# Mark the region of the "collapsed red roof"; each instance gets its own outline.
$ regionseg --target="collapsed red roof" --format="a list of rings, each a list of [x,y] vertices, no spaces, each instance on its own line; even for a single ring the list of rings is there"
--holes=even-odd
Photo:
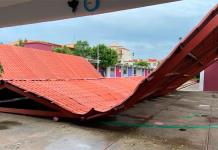
[[[74,118],[80,115],[84,115],[84,116],[94,110],[98,112],[106,112],[120,104],[130,96],[143,77],[119,78],[103,78],[88,61],[81,57],[56,53],[36,50],[19,47],[0,45],[0,62],[4,70],[2,77],[4,88],[8,88],[25,96],[26,93],[31,93],[34,95],[40,96],[43,101],[51,103],[68,112],[67,114]]]
[[[80,57],[34,50],[10,46],[0,45],[0,62],[3,66],[4,72],[1,78],[0,89],[8,89],[53,109],[49,111],[0,107],[0,111],[14,113],[41,116],[51,116],[75,118],[89,119],[104,116],[126,110],[138,102],[146,98],[150,98],[164,95],[175,90],[182,84],[190,79],[211,64],[217,60],[218,52],[218,4],[187,37],[179,43],[173,51],[165,60],[150,76],[145,79],[141,77],[123,78],[104,78],[99,74],[95,70],[86,60]]]

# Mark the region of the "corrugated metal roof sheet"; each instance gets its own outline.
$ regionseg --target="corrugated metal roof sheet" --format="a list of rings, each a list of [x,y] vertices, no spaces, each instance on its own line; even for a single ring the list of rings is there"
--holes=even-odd
[[[103,78],[88,61],[81,57],[56,53],[52,52],[40,51],[33,49],[4,45],[0,45],[0,62],[4,68],[4,72],[2,78],[6,85],[11,85],[26,92],[30,92],[41,97],[50,102],[66,110],[71,113],[78,115],[85,115],[93,110],[97,112],[105,112],[122,103],[132,94],[137,86],[144,77],[118,78]]]
[[[173,51],[165,60],[149,77],[144,80],[140,77],[132,78],[116,78],[112,79],[102,78],[86,60],[80,57],[66,55],[48,52],[33,50],[27,50],[24,48],[20,48],[0,45],[0,62],[4,68],[4,72],[0,88],[7,88],[26,96],[55,109],[60,112],[59,116],[63,116],[75,118],[91,118],[103,116],[123,111],[134,105],[136,103],[146,98],[154,97],[164,95],[176,89],[185,82],[214,62],[217,61],[218,53],[218,4],[191,33],[183,40],[178,45]],[[0,111],[24,114],[42,115],[42,112],[7,109],[0,108]]]
[[[41,96],[62,107],[72,113],[81,114],[85,114],[93,109],[99,112],[104,112],[108,111],[113,108],[125,101],[133,92],[135,88],[143,78],[141,77],[137,77],[135,78],[128,78],[100,79],[82,80],[78,80],[58,81],[9,81],[7,82],[26,91],[29,91]]]
[[[4,68],[4,76],[3,74],[4,79],[23,80],[33,80],[37,79],[38,80],[43,79],[41,80],[50,79],[79,79],[96,78],[100,78],[102,77],[92,66],[88,61],[82,58],[77,56],[67,55],[57,53],[41,51],[33,49],[20,47],[10,46],[4,45],[0,45],[0,61]]]

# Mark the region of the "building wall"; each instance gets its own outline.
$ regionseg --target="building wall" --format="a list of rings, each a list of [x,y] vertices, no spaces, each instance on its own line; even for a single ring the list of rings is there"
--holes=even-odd
[[[27,43],[23,46],[29,48],[33,48],[47,51],[52,51],[54,46],[54,45],[47,44],[41,43]]]
[[[149,63],[149,67],[152,69],[156,69],[158,67],[159,63],[160,62],[156,59],[148,59],[146,61]]]
[[[125,47],[115,44],[116,45],[112,45],[109,47],[113,49],[117,52],[118,56],[118,63],[121,64],[125,64],[129,62],[131,59],[132,61],[132,52],[128,49],[125,48]]]
[[[116,77],[116,67],[107,67],[106,72],[106,77]]]
[[[142,69],[140,68],[136,68],[136,76],[144,76],[144,74],[142,74]]]
[[[128,76],[133,76],[133,67],[128,67]]]
[[[116,68],[114,67],[110,67],[110,77],[116,77]]]
[[[121,70],[122,68],[122,77],[128,77],[128,67],[126,66],[122,66]]]
[[[105,72],[105,74],[106,72],[105,77],[111,78],[116,77],[124,77],[139,76],[143,76],[147,77],[151,72],[153,70],[144,68],[141,67],[129,66],[113,66],[111,67],[107,67]]]
[[[122,76],[122,72],[121,67],[117,66],[116,69],[116,77],[121,77]]]
[[[157,68],[158,64],[158,62],[149,62],[150,68],[154,68],[153,69]]]
[[[207,68],[204,72],[204,91],[218,91],[218,61],[216,62],[212,65]]]
[[[200,80],[199,87],[200,91],[204,91],[204,72],[203,70],[200,74]]]
[[[132,60],[132,55],[131,51],[126,49],[122,49],[122,55],[121,60],[121,64],[124,64],[129,61]]]

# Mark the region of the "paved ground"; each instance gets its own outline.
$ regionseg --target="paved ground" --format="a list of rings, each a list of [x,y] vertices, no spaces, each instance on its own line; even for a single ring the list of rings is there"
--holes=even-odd
[[[150,101],[143,102],[126,112],[103,120],[94,121],[88,124],[84,124],[67,121],[58,122],[54,122],[50,119],[46,119],[6,114],[0,114],[0,150],[12,150],[16,149],[25,150],[214,150],[218,149],[218,145],[217,141],[218,137],[218,93],[188,92],[175,92],[177,93]]]

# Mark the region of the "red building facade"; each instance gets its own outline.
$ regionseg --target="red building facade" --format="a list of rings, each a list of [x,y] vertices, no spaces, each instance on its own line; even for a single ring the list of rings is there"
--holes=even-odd
[[[29,41],[25,43],[24,46],[24,47],[28,48],[32,48],[37,49],[48,51],[53,51],[53,48],[58,47],[62,47],[62,45],[60,45],[52,43],[45,42],[39,41]]]
[[[218,61],[216,62],[212,65],[207,68],[204,72],[203,90],[206,91],[218,91]]]
[[[39,41],[25,40],[23,44],[23,47],[30,48],[32,48],[41,50],[50,51],[54,51],[52,50],[56,47],[63,47],[64,45],[57,44],[43,41]],[[74,48],[74,44],[70,44],[66,45],[67,47],[73,50]],[[19,44],[19,41],[11,43],[8,45],[13,45],[15,46]]]

